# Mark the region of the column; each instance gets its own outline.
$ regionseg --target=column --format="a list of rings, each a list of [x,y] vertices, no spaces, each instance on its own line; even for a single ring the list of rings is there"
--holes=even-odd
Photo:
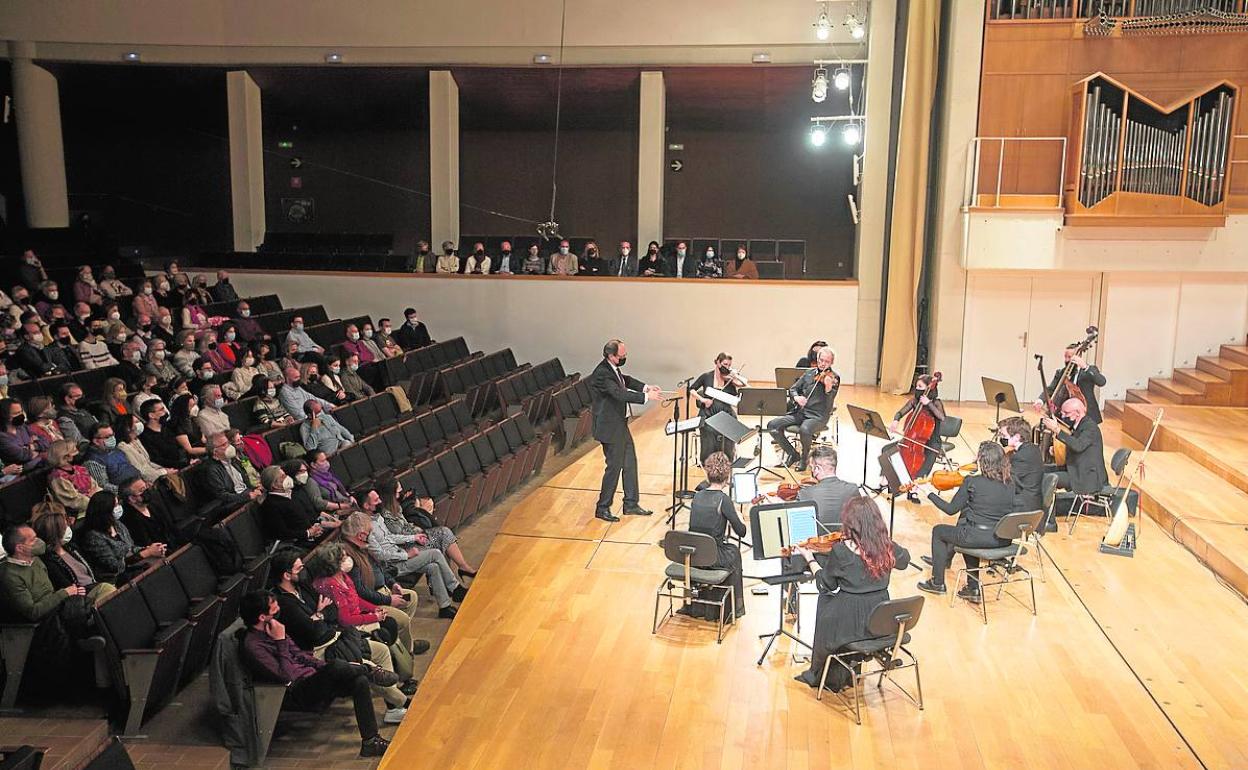
[[[638,209],[635,254],[644,254],[644,245],[652,240],[663,243],[664,188],[666,137],[666,100],[664,76],[661,71],[641,72],[640,91],[638,171],[637,190]]]
[[[450,71],[430,71],[429,76],[429,107],[431,243],[434,253],[441,253],[440,246],[445,239],[458,243],[460,225],[459,174],[459,101],[458,86]]]
[[[856,245],[856,274],[859,283],[857,336],[854,375],[856,384],[870,384],[877,382],[880,347],[880,319],[888,201],[889,168],[892,152],[890,137],[893,115],[893,76],[896,0],[874,0],[871,5],[865,91],[866,95],[862,176],[858,206],[861,216]]]
[[[34,44],[13,43],[12,81],[20,166],[27,225],[32,228],[63,228],[69,226],[69,209],[57,80],[51,73],[33,63]]]
[[[253,252],[264,242],[266,232],[261,97],[260,89],[246,71],[227,72],[228,127],[234,251]]]

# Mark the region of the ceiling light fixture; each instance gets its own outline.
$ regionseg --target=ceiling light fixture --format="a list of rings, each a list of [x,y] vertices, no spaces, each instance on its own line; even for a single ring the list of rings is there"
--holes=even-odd
[[[141,61],[141,57],[139,53],[135,51],[130,51],[122,54],[122,59],[127,62],[135,63]]]
[[[861,140],[861,127],[855,122],[848,122],[842,129],[842,139],[846,145],[853,146],[858,145]]]
[[[844,91],[849,88],[851,81],[851,73],[848,67],[842,66],[836,69],[833,76],[833,84],[837,91]]]
[[[810,129],[809,140],[813,147],[821,147],[826,143],[828,131],[826,127],[819,123],[815,123]]]
[[[825,12],[821,12],[813,26],[814,26],[816,38],[821,41],[826,41],[830,38],[832,23]]]
[[[330,52],[325,54],[324,59],[326,63],[337,64],[343,62],[343,55],[337,52]]]
[[[828,87],[828,73],[826,68],[821,66],[816,68],[812,81],[812,88],[811,97],[814,102],[821,103],[825,101],[827,97]]]
[[[865,22],[852,12],[847,15],[844,23],[848,30],[852,39],[857,40],[861,40],[865,37],[866,31],[866,27]]]

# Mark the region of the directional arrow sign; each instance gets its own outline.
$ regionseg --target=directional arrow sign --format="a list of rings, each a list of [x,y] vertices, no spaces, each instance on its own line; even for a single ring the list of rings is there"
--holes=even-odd
[[[301,158],[297,157],[292,157],[289,162],[291,169],[298,169],[302,167],[303,162]]]
[[[672,159],[669,164],[669,168],[674,172],[680,172],[683,168],[683,161],[679,159]]]

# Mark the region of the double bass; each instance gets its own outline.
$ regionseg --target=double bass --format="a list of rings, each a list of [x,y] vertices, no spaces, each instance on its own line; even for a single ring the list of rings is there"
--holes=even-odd
[[[1074,385],[1073,378],[1078,368],[1077,364],[1073,361],[1066,362],[1054,388],[1050,391],[1045,384],[1046,380],[1042,354],[1035,354],[1042,387],[1045,412],[1048,417],[1056,419],[1060,406],[1055,400],[1056,394],[1064,389],[1068,396],[1086,404],[1086,398],[1081,389]],[[1042,427],[1037,427],[1036,442],[1045,456],[1051,456],[1055,465],[1062,466],[1066,465],[1066,446],[1062,442],[1055,440],[1053,435]],[[1085,339],[1070,346],[1074,356],[1083,356],[1100,335],[1097,326],[1088,326],[1085,331]]]
[[[927,450],[927,444],[936,428],[936,419],[919,401],[920,396],[915,393],[915,407],[908,416],[902,430],[903,438],[900,454],[904,464],[911,478],[916,478],[924,462]],[[927,389],[923,392],[928,398],[934,400],[936,389],[943,376],[941,372],[934,372],[927,380]]]

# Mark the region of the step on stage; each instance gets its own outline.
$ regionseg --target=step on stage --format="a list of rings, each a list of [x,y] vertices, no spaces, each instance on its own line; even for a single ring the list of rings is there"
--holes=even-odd
[[[1098,555],[1104,520],[1082,519],[1072,537],[1063,531],[1045,537],[1047,582],[1036,584],[1038,615],[1008,597],[991,604],[987,626],[975,608],[929,596],[911,646],[921,663],[925,709],[920,711],[896,690],[867,687],[861,727],[833,697],[816,702],[813,691],[791,678],[804,669],[790,658],[796,644],[779,640],[759,667],[760,634],[774,630],[777,596],[746,595],[747,614],[717,646],[713,624],[677,617],[651,635],[651,617],[665,562],[657,543],[665,529],[663,516],[629,517],[614,525],[592,518],[603,458],[596,446],[513,507],[381,767],[502,768],[835,768],[839,767],[1046,768],[1227,768],[1248,766],[1248,667],[1240,657],[1248,645],[1248,607],[1189,552],[1146,517],[1135,559]],[[670,445],[662,433],[663,414],[653,408],[634,422],[644,506],[660,512],[670,494]],[[896,537],[915,559],[929,552],[931,526],[948,520],[931,506],[898,503]],[[846,422],[840,429],[841,477],[861,480],[862,439]],[[991,408],[950,403],[972,445],[988,435]],[[864,388],[844,387],[838,400],[892,413],[902,400]],[[925,573],[910,569],[892,573],[892,597],[915,595]],[[811,640],[816,596],[803,596],[801,638]],[[1131,440],[1110,420],[1105,427],[1107,453]],[[753,563],[746,553],[745,574],[772,574],[776,565]],[[1202,467],[1165,470],[1150,462],[1148,481]],[[955,459],[969,458],[970,450],[959,441]],[[1168,478],[1175,487],[1198,483],[1193,479]]]

